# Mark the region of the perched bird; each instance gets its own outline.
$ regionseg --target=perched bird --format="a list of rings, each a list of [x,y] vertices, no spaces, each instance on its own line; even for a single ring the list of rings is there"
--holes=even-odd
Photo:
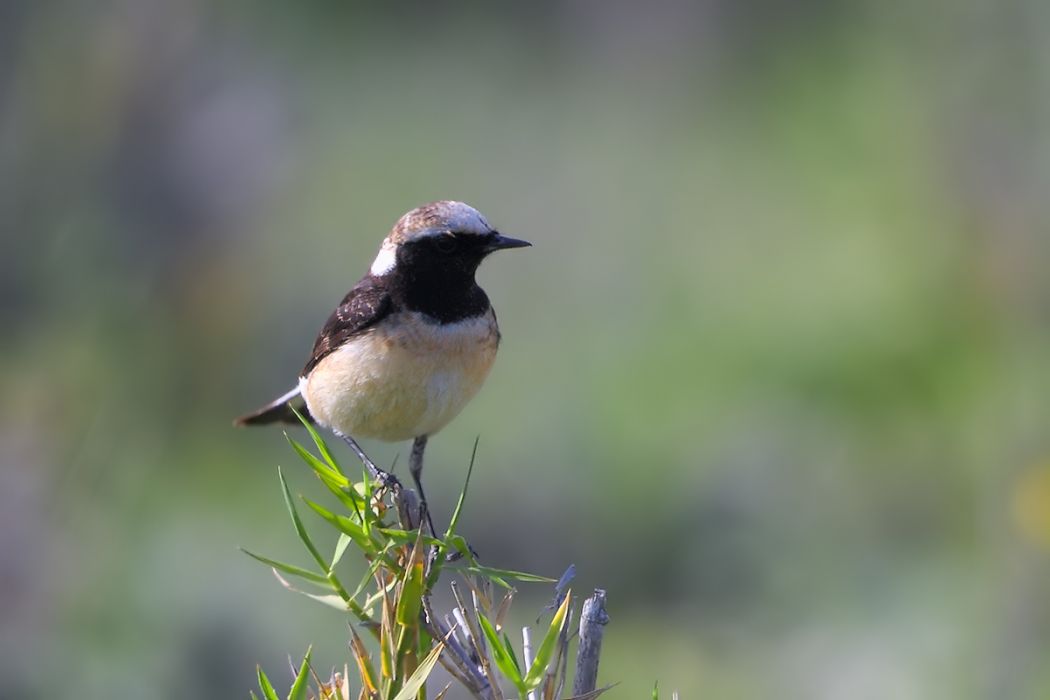
[[[297,421],[290,407],[303,401],[310,419],[344,439],[375,474],[383,474],[367,458],[353,438],[373,438],[390,442],[413,439],[409,469],[424,505],[427,501],[420,481],[427,438],[447,425],[479,390],[493,363],[500,339],[496,316],[487,296],[474,279],[481,260],[496,250],[529,246],[529,242],[504,236],[494,229],[477,210],[459,201],[437,201],[406,212],[386,237],[368,273],[347,294],[320,331],[296,387],[259,410],[236,419],[237,426]]]

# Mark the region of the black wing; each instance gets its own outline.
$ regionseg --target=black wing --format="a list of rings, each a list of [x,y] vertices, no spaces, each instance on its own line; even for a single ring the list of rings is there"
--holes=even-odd
[[[328,319],[317,338],[309,359],[299,376],[307,376],[322,359],[352,338],[362,333],[390,314],[393,310],[392,298],[379,277],[367,276],[351,289]]]
[[[309,359],[299,376],[307,376],[319,361],[353,337],[360,334],[391,313],[393,309],[392,299],[379,278],[368,276],[352,288],[326,322],[316,340]],[[294,388],[284,395],[255,411],[235,420],[235,425],[257,425],[277,422],[297,424],[298,420],[291,409],[293,403],[302,415],[312,421],[305,405],[300,396],[298,388]]]

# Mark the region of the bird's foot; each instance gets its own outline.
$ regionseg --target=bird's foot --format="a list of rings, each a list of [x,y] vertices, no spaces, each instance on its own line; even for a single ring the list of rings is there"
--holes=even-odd
[[[370,475],[374,481],[378,484],[380,488],[386,489],[394,493],[398,493],[402,488],[401,482],[391,473],[384,470],[378,469]]]
[[[351,449],[368,470],[371,477],[380,487],[388,489],[395,493],[399,492],[402,487],[400,481],[392,473],[382,469],[374,463],[352,437],[336,432],[336,433]]]

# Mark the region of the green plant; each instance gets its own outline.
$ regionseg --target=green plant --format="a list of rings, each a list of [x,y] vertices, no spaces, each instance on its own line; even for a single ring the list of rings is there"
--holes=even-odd
[[[317,567],[310,570],[244,550],[248,555],[271,568],[283,586],[351,616],[350,648],[356,670],[358,693],[353,696],[347,669],[323,681],[311,670],[308,650],[288,695],[288,700],[348,700],[353,697],[371,700],[425,700],[427,678],[438,663],[476,699],[503,700],[501,679],[513,687],[519,698],[562,698],[568,661],[569,630],[575,604],[570,591],[557,587],[556,609],[534,654],[529,629],[524,628],[523,664],[504,628],[515,591],[509,582],[555,582],[547,577],[482,565],[457,530],[478,448],[475,444],[464,485],[447,530],[440,538],[424,535],[416,493],[395,483],[384,486],[364,472],[360,481],[351,480],[313,426],[303,420],[317,451],[313,452],[289,437],[292,448],[339,503],[334,509],[300,496],[301,503],[339,534],[332,555],[324,556],[309,534],[281,468],[278,476],[286,508],[297,535]],[[438,616],[431,603],[431,593],[446,572],[457,579],[450,582],[456,604],[448,614]],[[363,559],[366,571],[350,586],[340,565],[351,549]],[[280,699],[261,667],[258,673],[260,691],[266,700]],[[444,698],[448,685],[434,697]],[[594,698],[602,689],[581,696]]]

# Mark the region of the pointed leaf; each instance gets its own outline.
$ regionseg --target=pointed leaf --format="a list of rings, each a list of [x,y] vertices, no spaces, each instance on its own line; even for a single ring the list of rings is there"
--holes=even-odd
[[[512,588],[506,592],[506,593],[496,609],[493,622],[496,626],[502,628],[507,614],[508,613],[515,594],[516,590]]]
[[[367,525],[368,521],[365,513],[369,511],[367,503],[359,492],[354,484],[345,487],[335,488],[327,484],[331,492],[335,495],[345,508],[356,516],[357,520],[363,524]]]
[[[320,476],[324,477],[341,486],[349,486],[349,480],[331,467],[308,450],[286,433],[285,437],[295,451],[304,462]]]
[[[372,562],[355,591],[351,594],[350,598],[355,599],[363,592],[380,566],[386,563],[385,559],[389,551],[395,546],[389,542],[387,545]],[[367,605],[363,607],[371,607]]]
[[[352,639],[351,637],[351,650],[358,666],[358,670],[364,687],[370,694],[378,691],[378,679],[364,643],[356,632],[351,626]]]
[[[311,468],[319,479],[333,495],[337,497],[346,508],[362,519],[361,511],[365,504],[364,501],[350,482],[345,476],[322,463],[311,453],[286,434],[286,438],[297,453]]]
[[[510,657],[520,676],[521,666],[516,656],[513,646],[509,637],[505,632],[503,635],[504,648]]]
[[[479,611],[478,616],[482,629],[492,651],[493,659],[497,666],[506,677],[524,694],[525,690],[522,677],[512,655],[505,647],[489,620]]]
[[[392,579],[377,591],[368,597],[366,599],[362,606],[365,609],[370,609],[381,601],[384,602],[384,609],[386,608],[387,596],[396,585],[397,581]]]
[[[378,595],[381,603],[380,650],[381,672],[384,679],[393,678],[394,660],[396,655],[394,633],[394,612],[387,594],[389,586],[382,589]]]
[[[553,617],[547,632],[540,646],[535,655],[533,662],[525,678],[524,683],[528,690],[534,690],[539,684],[543,677],[545,671],[552,658],[556,645],[558,636],[564,623],[572,594],[567,590],[565,599]]]
[[[408,560],[401,583],[396,608],[396,619],[397,623],[408,628],[418,627],[424,589],[424,546],[421,541],[422,535],[420,534]]]
[[[309,433],[316,446],[331,468],[342,475],[342,470],[332,455],[326,443],[320,436],[310,421],[309,421],[293,407],[289,406]]]
[[[336,609],[342,612],[352,611],[356,612],[351,606],[348,600],[340,595],[321,595],[312,593],[298,589],[280,575],[278,571],[274,569],[273,573],[280,583],[288,590],[305,596],[323,604]]]
[[[333,558],[329,568],[334,569],[341,559],[352,539],[349,535],[341,532],[338,539],[333,555]]]
[[[278,473],[287,509],[292,520],[294,528],[298,536],[320,567],[324,570],[326,574],[330,573],[326,562],[312,542],[306,531],[295,507],[292,496],[285,479],[283,475],[283,471],[279,466]]]
[[[462,512],[474,465],[480,438],[478,436],[475,440],[465,480],[447,529],[438,550],[437,555],[434,559],[428,579],[428,588],[433,588],[439,578],[444,567],[447,555],[451,546],[461,550],[461,545],[455,544],[452,539],[457,537],[455,533]],[[469,551],[469,547],[463,539],[462,546]],[[468,555],[468,560],[473,561],[472,553]]]
[[[455,533],[455,529],[461,515],[466,496],[475,462],[480,437],[477,437],[474,444],[466,478],[452,515],[448,528],[445,534],[446,539],[451,535]]]
[[[506,579],[512,579],[523,582],[535,582],[550,583],[555,579],[530,573],[484,566],[479,564],[472,564],[454,568],[461,570],[484,577],[504,588],[512,588]]]
[[[424,659],[410,676],[395,697],[394,700],[412,700],[423,686],[437,662],[444,647],[444,643],[438,643]]]
[[[272,685],[260,666],[257,666],[257,676],[260,689],[266,700],[280,700]]]
[[[262,563],[296,577],[302,578],[315,584],[325,587],[331,588],[331,584],[325,575],[316,573],[297,566],[277,561],[252,552],[241,547],[242,552]]]
[[[418,536],[418,531],[413,531],[394,528],[378,528],[378,531],[399,544],[407,544],[415,542]],[[442,544],[441,540],[422,534],[422,541],[429,546],[433,546]]]
[[[362,475],[363,479],[360,483],[364,506],[361,512],[357,513],[361,518],[363,530],[371,537],[372,520],[377,518],[372,506],[373,502],[372,485],[371,480],[366,470],[363,470]]]
[[[365,533],[364,529],[345,516],[336,514],[309,499],[303,498],[304,502],[322,518],[341,532],[351,537],[358,546],[367,554],[374,554],[377,549],[376,543]]]
[[[298,673],[289,693],[287,700],[305,700],[310,666],[310,660],[312,647],[309,647],[306,653]]]

